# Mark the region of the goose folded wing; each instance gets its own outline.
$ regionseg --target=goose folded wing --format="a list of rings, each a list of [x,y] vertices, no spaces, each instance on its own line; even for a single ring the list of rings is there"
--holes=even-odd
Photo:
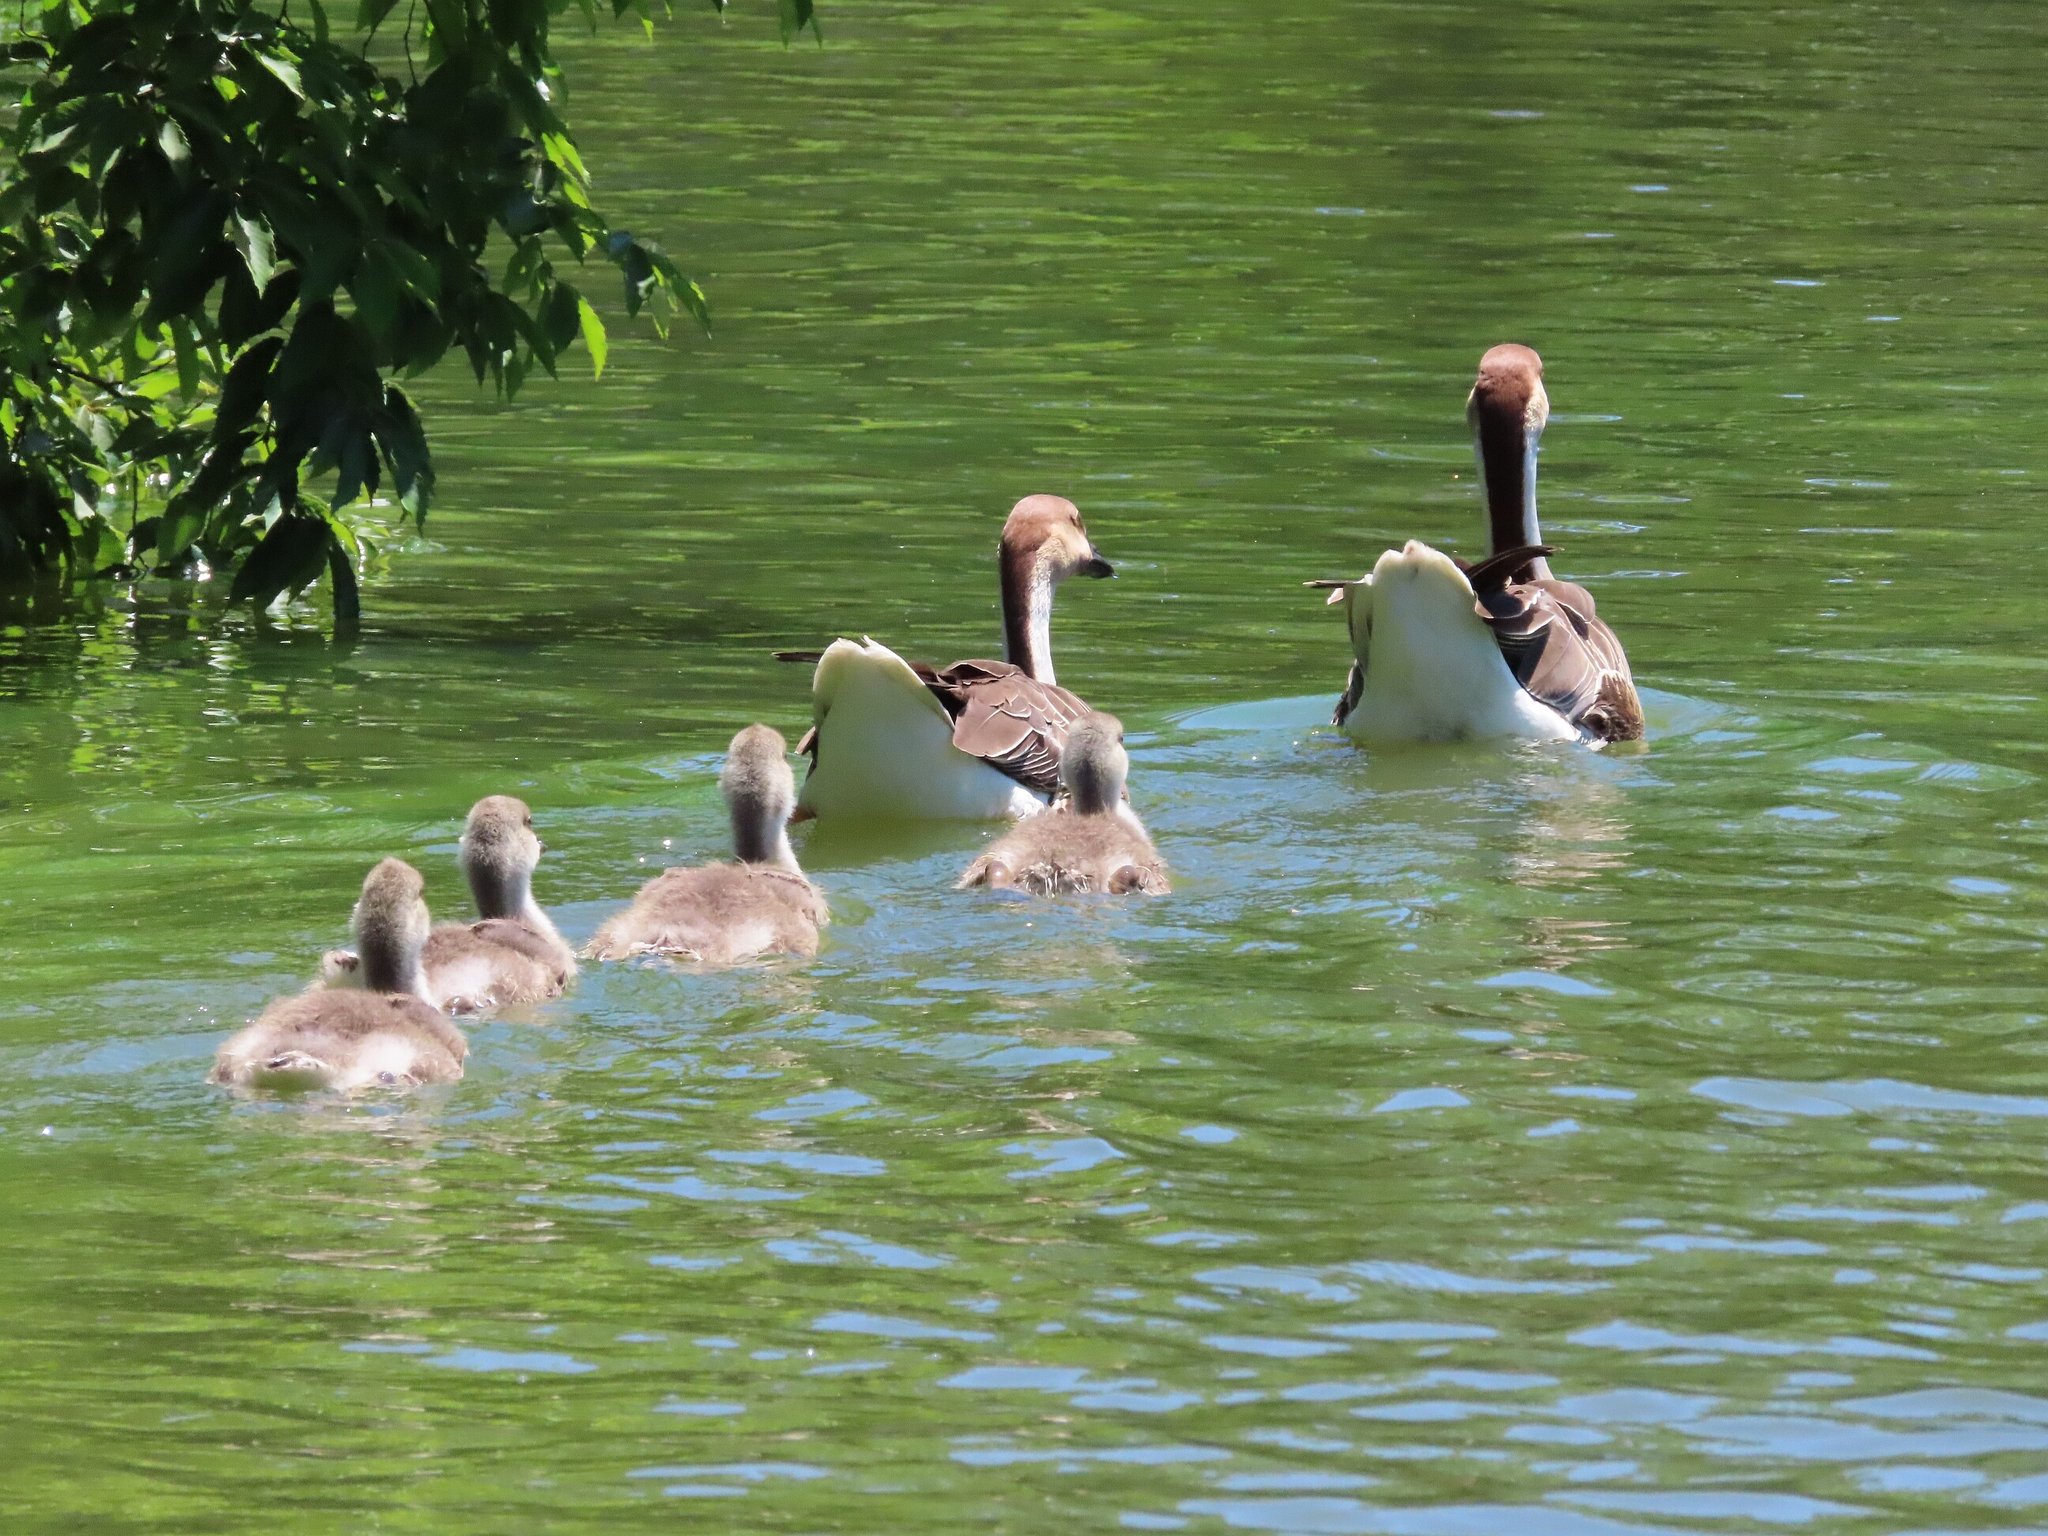
[[[1361,663],[1354,660],[1349,671],[1345,688],[1336,705],[1332,720],[1333,725],[1342,726],[1362,700],[1365,678],[1365,669]]]
[[[1058,763],[1070,727],[1087,709],[1077,697],[1059,686],[1040,683],[1011,664],[988,661],[964,661],[940,670],[913,663],[913,667],[954,720],[953,743],[960,751],[983,760],[1034,792],[1051,797],[1058,788]]]
[[[1507,584],[1477,596],[1475,609],[1491,628],[1505,662],[1526,692],[1593,736],[1611,741],[1641,735],[1641,712],[1626,657],[1616,636],[1597,616],[1591,594],[1576,583],[1547,579]]]

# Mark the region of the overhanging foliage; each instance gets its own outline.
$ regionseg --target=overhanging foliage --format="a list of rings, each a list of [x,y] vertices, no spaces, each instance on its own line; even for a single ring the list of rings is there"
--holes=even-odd
[[[0,142],[0,576],[32,569],[173,573],[234,565],[234,595],[263,603],[329,575],[338,615],[353,616],[361,546],[345,509],[384,486],[413,521],[425,517],[435,478],[423,425],[402,383],[454,350],[506,397],[580,341],[601,373],[606,329],[570,275],[593,255],[618,269],[629,314],[648,313],[659,331],[683,311],[709,323],[704,296],[653,243],[612,225],[590,201],[586,171],[564,117],[548,31],[570,0],[390,0],[366,0],[348,25],[333,23],[318,0],[171,0],[31,0],[19,34],[0,54],[23,92]],[[785,36],[811,22],[809,0],[781,0]],[[651,27],[653,0],[609,0]]]

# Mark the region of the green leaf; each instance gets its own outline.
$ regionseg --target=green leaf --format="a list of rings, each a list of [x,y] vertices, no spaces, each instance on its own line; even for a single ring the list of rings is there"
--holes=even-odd
[[[256,57],[260,65],[280,81],[297,98],[304,101],[305,93],[299,70],[292,62],[279,56],[260,52]]]
[[[268,607],[282,592],[301,590],[319,575],[325,565],[331,534],[325,519],[300,511],[287,511],[277,517],[237,571],[230,592],[230,601],[252,600],[258,608]]]
[[[198,538],[212,509],[194,498],[180,497],[172,502],[171,506],[158,520],[156,544],[158,566],[169,566],[181,560]]]
[[[371,248],[358,263],[349,285],[359,318],[381,342],[392,334],[398,310],[400,291],[399,281],[389,265],[381,259],[379,249]]]
[[[181,394],[188,403],[197,399],[201,381],[201,361],[198,346],[188,322],[180,317],[169,322]]]
[[[270,228],[259,215],[244,214],[238,211],[233,219],[233,235],[259,297],[268,286],[275,269],[275,242]]]
[[[608,342],[605,328],[599,316],[587,300],[578,295],[577,302],[578,321],[583,341],[591,356],[594,377],[601,377],[608,356]]]
[[[344,546],[343,537],[350,531],[337,519],[330,519],[331,540],[327,555],[327,565],[337,630],[347,632],[353,631],[360,622],[360,596],[352,552]]]
[[[434,471],[425,436],[411,402],[396,385],[386,387],[384,410],[373,420],[372,429],[391,469],[401,506],[418,521],[423,521],[434,482]]]
[[[359,428],[351,426],[342,439],[338,455],[338,476],[332,507],[337,511],[366,491],[374,493],[378,479],[378,464],[375,446],[370,435]]]
[[[577,334],[580,322],[578,311],[580,296],[574,285],[557,281],[548,291],[538,313],[538,321],[550,349],[558,355]]]
[[[782,38],[786,44],[808,25],[822,44],[822,36],[817,29],[814,12],[813,0],[779,0],[779,16]]]
[[[166,160],[175,168],[181,168],[189,162],[191,155],[190,146],[182,130],[174,120],[166,119],[159,132],[158,139],[159,146]]]

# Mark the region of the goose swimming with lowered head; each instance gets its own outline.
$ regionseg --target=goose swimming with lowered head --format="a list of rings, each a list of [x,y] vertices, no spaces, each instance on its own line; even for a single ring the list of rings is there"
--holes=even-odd
[[[1535,488],[1538,445],[1549,413],[1540,357],[1529,347],[1505,343],[1486,352],[1467,404],[1489,515],[1489,559],[1468,568],[1418,540],[1382,554],[1371,573],[1355,582],[1317,581],[1310,586],[1332,588],[1330,604],[1343,604],[1356,659],[1333,720],[1355,739],[1373,744],[1494,737],[1603,743],[1642,736],[1643,713],[1624,650],[1584,587],[1552,577],[1538,525]]]
[[[461,1014],[500,1005],[542,1001],[561,995],[576,972],[575,955],[532,895],[531,881],[545,847],[533,830],[530,808],[514,796],[490,796],[479,800],[468,814],[457,859],[477,904],[479,921],[437,924],[427,937],[422,956],[423,997],[435,1005]],[[360,972],[355,957],[338,950],[323,957],[322,976],[331,985],[356,985]]]
[[[736,862],[666,870],[645,884],[629,907],[603,924],[584,951],[585,957],[608,960],[655,953],[713,966],[733,965],[772,954],[814,955],[828,917],[826,900],[798,867],[786,829],[796,796],[784,738],[769,726],[754,723],[733,737],[720,781],[730,814]]]
[[[1057,788],[1059,759],[1069,728],[1087,706],[1056,682],[1048,632],[1054,591],[1071,576],[1112,577],[1114,568],[1097,553],[1074,503],[1052,495],[1031,495],[1016,503],[1002,529],[998,558],[1006,660],[964,660],[942,669],[906,660],[872,639],[836,641],[823,652],[779,652],[780,659],[817,661],[813,690],[814,725],[797,747],[813,759],[799,801],[799,815],[888,819],[981,819],[1034,815]]]
[[[240,1086],[351,1089],[367,1086],[404,1086],[461,1079],[468,1043],[453,1023],[421,997],[420,957],[431,925],[419,872],[401,860],[385,859],[368,872],[351,923],[360,959],[361,985],[342,989],[316,988],[272,1003],[258,1019],[220,1046],[209,1081]]]
[[[986,887],[1021,889],[1044,895],[1138,892],[1163,895],[1172,889],[1163,862],[1137,818],[1123,801],[1129,765],[1120,720],[1098,711],[1083,716],[1069,732],[1059,771],[1068,799],[1051,810],[1021,822],[969,865],[955,888]]]

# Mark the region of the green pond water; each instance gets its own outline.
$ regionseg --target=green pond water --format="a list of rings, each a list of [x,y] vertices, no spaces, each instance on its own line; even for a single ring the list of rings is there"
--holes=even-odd
[[[571,41],[571,85],[603,192],[707,282],[718,331],[663,347],[618,321],[609,371],[490,403],[451,368],[428,382],[442,505],[369,573],[360,642],[330,645],[318,601],[261,623],[208,589],[158,584],[0,623],[0,1517],[6,1531],[1233,1531],[1464,1536],[2048,1530],[2048,813],[2043,802],[2041,235],[2048,190],[2039,8],[2019,4],[1126,6],[1057,7],[834,5],[824,46],[781,47],[762,11]],[[419,862],[441,915],[463,911],[453,837],[477,795],[525,796],[550,847],[537,889],[580,940],[654,868],[722,850],[717,758],[739,724],[806,725],[809,677],[767,653],[865,631],[940,662],[997,646],[992,546],[1015,497],[1070,494],[1122,579],[1068,589],[1054,626],[1062,680],[1129,724],[1134,793],[1181,886],[1157,903],[1032,904],[948,890],[985,828],[799,832],[838,919],[817,963],[710,975],[591,968],[567,1000],[479,1024],[465,1081],[401,1101],[239,1100],[202,1082],[214,1045],[339,941],[363,870],[387,853]],[[1360,752],[1322,726],[1347,662],[1341,624],[1299,580],[1356,573],[1410,535],[1471,553],[1480,521],[1460,409],[1477,356],[1503,338],[1543,350],[1555,413],[1543,456],[1545,529],[1629,645],[1653,726],[1641,749]]]

